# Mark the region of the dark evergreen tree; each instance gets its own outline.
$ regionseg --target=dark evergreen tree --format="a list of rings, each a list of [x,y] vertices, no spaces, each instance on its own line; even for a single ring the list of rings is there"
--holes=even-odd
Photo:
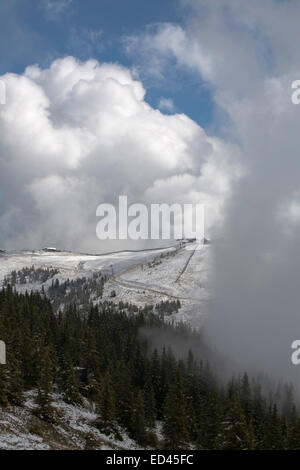
[[[251,390],[249,380],[247,373],[244,373],[241,384],[240,393],[240,401],[247,420],[249,421],[251,419],[252,413],[252,403]]]
[[[21,362],[13,352],[9,350],[7,369],[8,367],[7,376],[7,396],[10,404],[18,406],[22,405],[24,401],[24,395],[23,391],[24,387],[24,383],[22,375]]]
[[[242,408],[238,397],[234,393],[230,393],[224,414],[220,424],[219,431],[217,436],[215,445],[218,450],[251,450],[255,448],[255,442],[252,425],[247,423],[245,415]]]
[[[169,450],[175,450],[186,449],[189,447],[188,442],[189,442],[188,427],[186,409],[181,376],[179,371],[177,368],[176,382],[170,385],[168,393],[165,401],[164,410],[163,432],[165,441],[164,447]]]
[[[157,414],[155,397],[151,379],[148,375],[145,385],[144,390],[145,417],[146,421],[146,423],[149,429],[153,429],[155,426]]]
[[[287,431],[287,449],[294,450],[300,450],[300,420],[299,415],[296,409],[295,405],[294,405],[291,412],[290,416],[289,425]]]
[[[65,357],[62,362],[60,374],[60,389],[62,393],[63,398],[65,402],[75,405],[82,405],[83,401],[82,402],[82,397],[79,391],[79,384],[75,369],[72,361],[68,353],[67,353]]]
[[[55,421],[55,411],[52,405],[52,401],[51,394],[53,390],[53,365],[51,360],[49,348],[45,348],[44,355],[42,361],[39,381],[38,388],[38,394],[36,398],[36,402],[37,406],[36,411],[36,415],[42,419],[46,421],[51,422]]]
[[[9,402],[8,401],[7,379],[8,379],[7,369],[7,365],[0,364],[0,407],[4,408],[8,406]]]
[[[101,397],[96,409],[98,416],[96,421],[96,425],[100,431],[107,435],[113,434],[117,434],[116,415],[115,394],[112,386],[111,379],[109,372],[106,372],[102,383],[101,392]]]
[[[274,406],[270,406],[264,424],[264,436],[263,449],[268,450],[280,450],[284,449],[284,438],[282,426],[282,421],[279,415],[278,410],[276,404],[272,405]]]
[[[132,434],[133,438],[141,445],[144,445],[148,443],[148,435],[146,427],[145,411],[144,406],[143,394],[139,391],[136,398],[135,403],[134,410],[133,408],[132,427],[133,432]]]

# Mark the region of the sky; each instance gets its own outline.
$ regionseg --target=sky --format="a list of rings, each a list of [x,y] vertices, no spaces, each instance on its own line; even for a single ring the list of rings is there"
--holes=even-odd
[[[47,66],[55,59],[71,54],[82,60],[87,60],[93,57],[102,62],[114,62],[130,67],[137,67],[133,57],[126,53],[124,41],[126,37],[144,30],[160,22],[181,22],[183,11],[178,0],[171,0],[144,2],[137,0],[87,0],[21,0],[2,0],[0,7],[0,23],[2,39],[0,46],[1,59],[0,73],[11,72],[22,73],[28,64],[37,63],[42,66]],[[181,71],[176,71],[165,83],[143,76],[147,85],[147,100],[153,107],[158,107],[162,97],[172,100],[178,111],[186,113],[202,125],[207,126],[212,122],[213,106],[209,88],[206,83]]]
[[[102,202],[115,203],[118,195],[126,194],[131,202],[205,203],[207,225],[213,244],[213,283],[215,291],[207,328],[208,335],[220,348],[244,361],[260,364],[275,373],[279,371],[295,377],[298,373],[291,363],[291,343],[299,336],[300,190],[299,130],[300,108],[291,102],[292,82],[300,78],[299,49],[298,45],[300,5],[297,0],[253,0],[249,3],[238,0],[164,0],[159,2],[74,0],[16,1],[1,1],[1,79],[6,85],[6,104],[0,106],[0,245],[4,248],[35,248],[47,245],[94,252],[103,248],[95,234],[97,205]]]

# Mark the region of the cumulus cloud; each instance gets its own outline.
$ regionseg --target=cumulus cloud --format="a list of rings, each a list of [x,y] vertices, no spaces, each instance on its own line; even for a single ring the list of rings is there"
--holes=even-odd
[[[0,130],[2,137],[0,145],[0,175],[1,180],[0,223],[1,247],[8,248],[38,247],[49,244],[69,249],[91,251],[102,251],[106,247],[96,239],[96,209],[99,203],[116,203],[119,195],[127,194],[130,202],[175,202],[207,202],[212,213],[211,224],[216,223],[223,202],[230,191],[232,180],[238,177],[238,172],[233,172],[229,154],[236,152],[235,147],[206,135],[203,129],[185,115],[181,114],[166,115],[150,106],[145,99],[145,90],[141,82],[135,79],[129,70],[118,65],[102,63],[92,60],[81,62],[71,56],[53,62],[49,68],[43,69],[36,65],[28,67],[22,75],[7,74],[0,78],[5,81],[7,92],[7,105],[0,107]],[[177,179],[182,181],[176,193],[168,194]]]

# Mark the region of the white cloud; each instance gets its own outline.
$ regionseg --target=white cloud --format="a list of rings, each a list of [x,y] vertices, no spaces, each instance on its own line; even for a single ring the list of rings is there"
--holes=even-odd
[[[171,98],[167,98],[161,97],[158,105],[160,110],[169,112],[173,112],[175,110],[175,106],[173,101]]]
[[[174,194],[168,194],[167,188],[171,187],[176,178],[186,182],[177,190],[176,200],[184,202],[187,196],[190,202],[206,198],[211,204],[212,223],[216,221],[220,205],[228,194],[233,176],[227,153],[236,151],[217,139],[207,136],[203,129],[184,114],[166,115],[152,108],[145,100],[145,91],[140,81],[136,80],[128,69],[114,64],[100,64],[94,60],[80,62],[71,56],[53,62],[49,69],[42,69],[36,65],[27,68],[23,75],[7,74],[3,77],[7,88],[7,105],[0,108],[0,130],[2,137],[0,145],[0,173],[1,187],[0,220],[2,246],[10,248],[29,246],[34,247],[50,244],[68,248],[90,251],[103,249],[96,237],[96,207],[103,202],[116,202],[119,195],[127,194],[131,202],[151,202],[151,198],[163,198],[163,202],[173,202]]]

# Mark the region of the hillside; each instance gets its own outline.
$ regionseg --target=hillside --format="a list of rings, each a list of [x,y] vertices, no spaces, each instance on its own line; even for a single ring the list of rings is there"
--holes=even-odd
[[[244,449],[297,448],[300,429],[300,417],[294,404],[292,389],[286,384],[263,395],[260,382],[245,374],[232,378],[228,385],[220,382],[213,368],[214,354],[203,341],[202,335],[182,323],[175,325],[165,321],[171,307],[177,307],[177,303],[163,302],[157,309],[150,305],[140,308],[133,304],[103,300],[95,305],[90,304],[86,311],[71,303],[56,313],[44,292],[19,294],[8,285],[0,293],[0,332],[7,346],[7,364],[0,367],[0,448],[5,449],[170,449]],[[61,286],[52,287],[60,292]]]
[[[21,292],[33,290],[41,290],[43,286],[47,290],[56,279],[61,283],[82,278],[91,278],[95,275],[105,276],[106,280],[101,299],[110,299],[113,291],[115,302],[131,302],[138,306],[155,305],[162,301],[180,299],[181,306],[180,311],[172,316],[172,320],[179,321],[183,320],[196,327],[201,325],[203,316],[206,312],[206,303],[210,296],[209,282],[210,256],[210,246],[190,243],[182,248],[178,244],[168,248],[130,252],[126,251],[101,255],[86,255],[67,252],[29,251],[14,253],[6,253],[0,256],[0,283],[14,271],[18,272],[24,268],[28,269],[33,268],[46,270],[55,269],[53,276],[45,281],[38,279],[33,281],[29,275],[22,283],[16,283],[17,290]]]
[[[203,342],[200,326],[206,313],[206,304],[211,294],[209,283],[211,246],[190,245],[183,247],[176,246],[152,251],[113,253],[99,256],[50,251],[7,253],[1,254],[0,330],[7,347],[7,364],[0,367],[0,449],[244,449],[297,448],[298,441],[293,438],[300,433],[300,418],[294,403],[292,387],[281,383],[277,388],[245,374],[234,377],[228,384],[220,381],[215,369],[216,364],[225,366],[225,360]]]

